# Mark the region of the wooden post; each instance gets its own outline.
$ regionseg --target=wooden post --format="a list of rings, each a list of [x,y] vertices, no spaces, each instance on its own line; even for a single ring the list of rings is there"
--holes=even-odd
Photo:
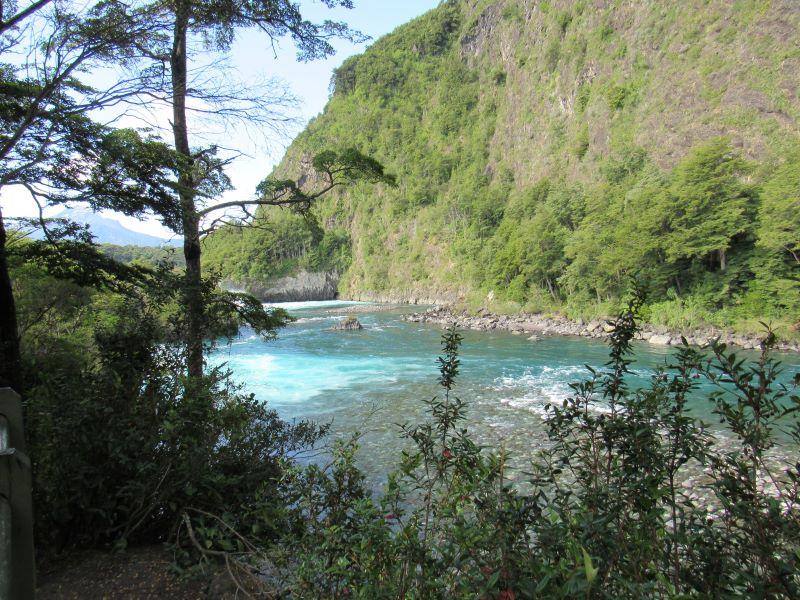
[[[31,492],[31,465],[25,450],[21,403],[20,397],[10,388],[0,388],[0,599],[33,600],[35,591],[35,566],[33,536],[33,516]]]

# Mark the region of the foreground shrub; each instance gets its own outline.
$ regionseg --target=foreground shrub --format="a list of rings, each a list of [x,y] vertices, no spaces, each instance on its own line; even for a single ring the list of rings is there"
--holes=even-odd
[[[263,553],[260,564],[280,565],[270,578],[269,593],[301,598],[534,598],[797,597],[799,593],[800,519],[798,490],[800,466],[795,460],[800,440],[798,375],[792,387],[779,384],[780,364],[769,353],[776,339],[768,331],[758,360],[750,364],[716,343],[706,353],[684,345],[643,390],[628,387],[637,312],[643,301],[638,295],[614,324],[608,365],[574,386],[571,397],[548,411],[549,446],[532,449],[525,485],[513,485],[506,453],[478,447],[465,429],[466,405],[454,395],[460,337],[453,329],[444,334],[440,371],[441,396],[427,402],[428,421],[402,427],[401,435],[411,442],[379,498],[371,496],[355,463],[357,439],[337,444],[330,465],[307,467],[284,488],[298,524],[307,523],[302,537],[286,539],[284,555]],[[706,395],[721,423],[712,433],[688,408],[700,398],[700,383],[711,384],[716,391]]]
[[[37,317],[25,321],[26,425],[33,465],[36,538],[41,555],[74,548],[119,546],[175,540],[187,510],[204,536],[232,549],[228,533],[206,522],[203,512],[223,513],[239,530],[258,531],[265,540],[286,532],[286,521],[277,488],[284,471],[283,462],[298,450],[316,442],[323,430],[306,422],[291,424],[232,384],[226,372],[212,369],[203,379],[188,381],[182,349],[163,342],[170,337],[164,329],[163,306],[150,297],[99,292],[50,278],[42,287],[43,275],[36,272],[26,279],[19,277],[23,314]],[[39,289],[38,299],[26,296],[25,289]]]

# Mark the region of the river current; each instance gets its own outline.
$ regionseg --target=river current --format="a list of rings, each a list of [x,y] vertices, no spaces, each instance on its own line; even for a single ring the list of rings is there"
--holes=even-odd
[[[362,436],[359,463],[375,484],[396,465],[400,445],[399,424],[419,422],[424,416],[423,400],[438,395],[436,358],[440,353],[441,328],[402,321],[402,316],[420,307],[370,311],[369,305],[358,306],[356,315],[365,328],[359,331],[333,331],[336,321],[345,318],[350,301],[281,303],[298,320],[278,332],[277,340],[265,341],[246,329],[229,345],[221,345],[211,359],[214,364],[226,364],[235,379],[286,419],[309,419],[330,424],[332,438],[346,438],[358,431]],[[463,331],[461,366],[455,392],[468,406],[468,427],[481,444],[506,447],[520,462],[545,440],[545,405],[562,401],[571,391],[569,385],[588,376],[587,365],[600,369],[608,359],[608,347],[603,341],[566,337],[544,337],[534,341],[525,336],[502,332]],[[642,343],[636,345],[631,385],[645,384],[660,366],[665,365],[676,350]],[[692,407],[696,414],[712,425],[716,422],[709,401],[699,394]],[[800,354],[781,354],[786,381],[800,369]],[[755,353],[743,351],[741,355],[755,357]],[[594,409],[601,411],[606,408],[599,403]]]

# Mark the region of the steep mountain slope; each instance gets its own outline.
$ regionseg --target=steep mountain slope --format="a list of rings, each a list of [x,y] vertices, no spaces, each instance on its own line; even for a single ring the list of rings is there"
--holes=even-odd
[[[207,243],[209,260],[234,278],[268,277],[302,267],[345,269],[339,290],[347,296],[403,299],[435,297],[483,305],[505,301],[529,310],[562,309],[575,316],[611,311],[637,272],[651,287],[650,319],[676,325],[704,321],[737,322],[764,316],[797,323],[800,304],[800,130],[800,4],[789,0],[714,0],[625,2],[621,0],[451,0],[376,42],[365,54],[348,59],[335,73],[328,107],[293,143],[276,174],[298,177],[309,157],[323,148],[354,146],[382,161],[400,182],[396,190],[361,184],[323,202],[314,209],[326,235],[305,231],[299,217],[281,216],[279,243],[258,232],[223,232]],[[335,241],[336,259],[317,243]]]

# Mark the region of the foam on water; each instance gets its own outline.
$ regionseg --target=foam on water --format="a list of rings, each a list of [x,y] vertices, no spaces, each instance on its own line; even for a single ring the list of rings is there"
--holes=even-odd
[[[333,392],[350,389],[369,381],[371,387],[396,384],[403,373],[407,375],[415,370],[415,364],[407,362],[396,362],[384,357],[374,356],[348,356],[317,354],[296,355],[279,353],[271,354],[261,351],[251,354],[232,352],[227,355],[217,354],[216,364],[225,363],[239,381],[246,382],[246,389],[275,408],[293,406],[304,414],[309,404],[313,404],[313,411],[321,414],[337,408],[340,400]]]
[[[440,393],[436,358],[441,352],[441,328],[402,321],[407,309],[359,311],[360,331],[332,331],[332,324],[344,315],[326,313],[329,308],[354,304],[346,301],[284,303],[277,305],[291,310],[298,320],[279,331],[276,340],[266,341],[246,329],[230,346],[222,344],[209,361],[214,365],[226,363],[236,381],[287,419],[306,418],[332,423],[331,436],[348,437],[357,431],[364,433],[360,461],[370,476],[383,477],[395,464],[399,448],[404,447],[396,423],[417,423],[427,418],[425,401]],[[460,370],[454,392],[467,403],[467,425],[486,446],[501,443],[522,456],[547,436],[544,421],[546,404],[559,405],[573,393],[568,384],[589,378],[586,363],[603,372],[609,356],[606,343],[573,338],[545,337],[534,345],[522,337],[507,333],[464,331]],[[664,349],[638,344],[629,384],[634,388],[645,383],[667,358]],[[708,401],[696,403],[699,414],[711,423]],[[786,356],[787,374],[798,368],[798,356]],[[589,407],[598,413],[609,410],[599,401]]]
[[[303,317],[299,318],[294,322],[297,324],[312,323],[314,322],[325,321],[342,320],[346,317],[343,315],[326,315],[328,316],[312,317]]]
[[[259,340],[261,338],[256,334],[253,334],[245,336],[241,336],[231,341],[231,345],[241,345],[250,344],[251,342]]]
[[[573,392],[569,384],[580,380],[586,376],[586,368],[582,365],[573,365],[553,367],[545,365],[532,368],[527,368],[522,375],[512,375],[506,374],[495,379],[491,389],[500,395],[499,402],[512,408],[525,410],[543,416],[547,415],[546,405],[559,405],[567,398],[571,396]],[[595,412],[608,412],[608,408],[600,402],[592,402],[588,408]]]

